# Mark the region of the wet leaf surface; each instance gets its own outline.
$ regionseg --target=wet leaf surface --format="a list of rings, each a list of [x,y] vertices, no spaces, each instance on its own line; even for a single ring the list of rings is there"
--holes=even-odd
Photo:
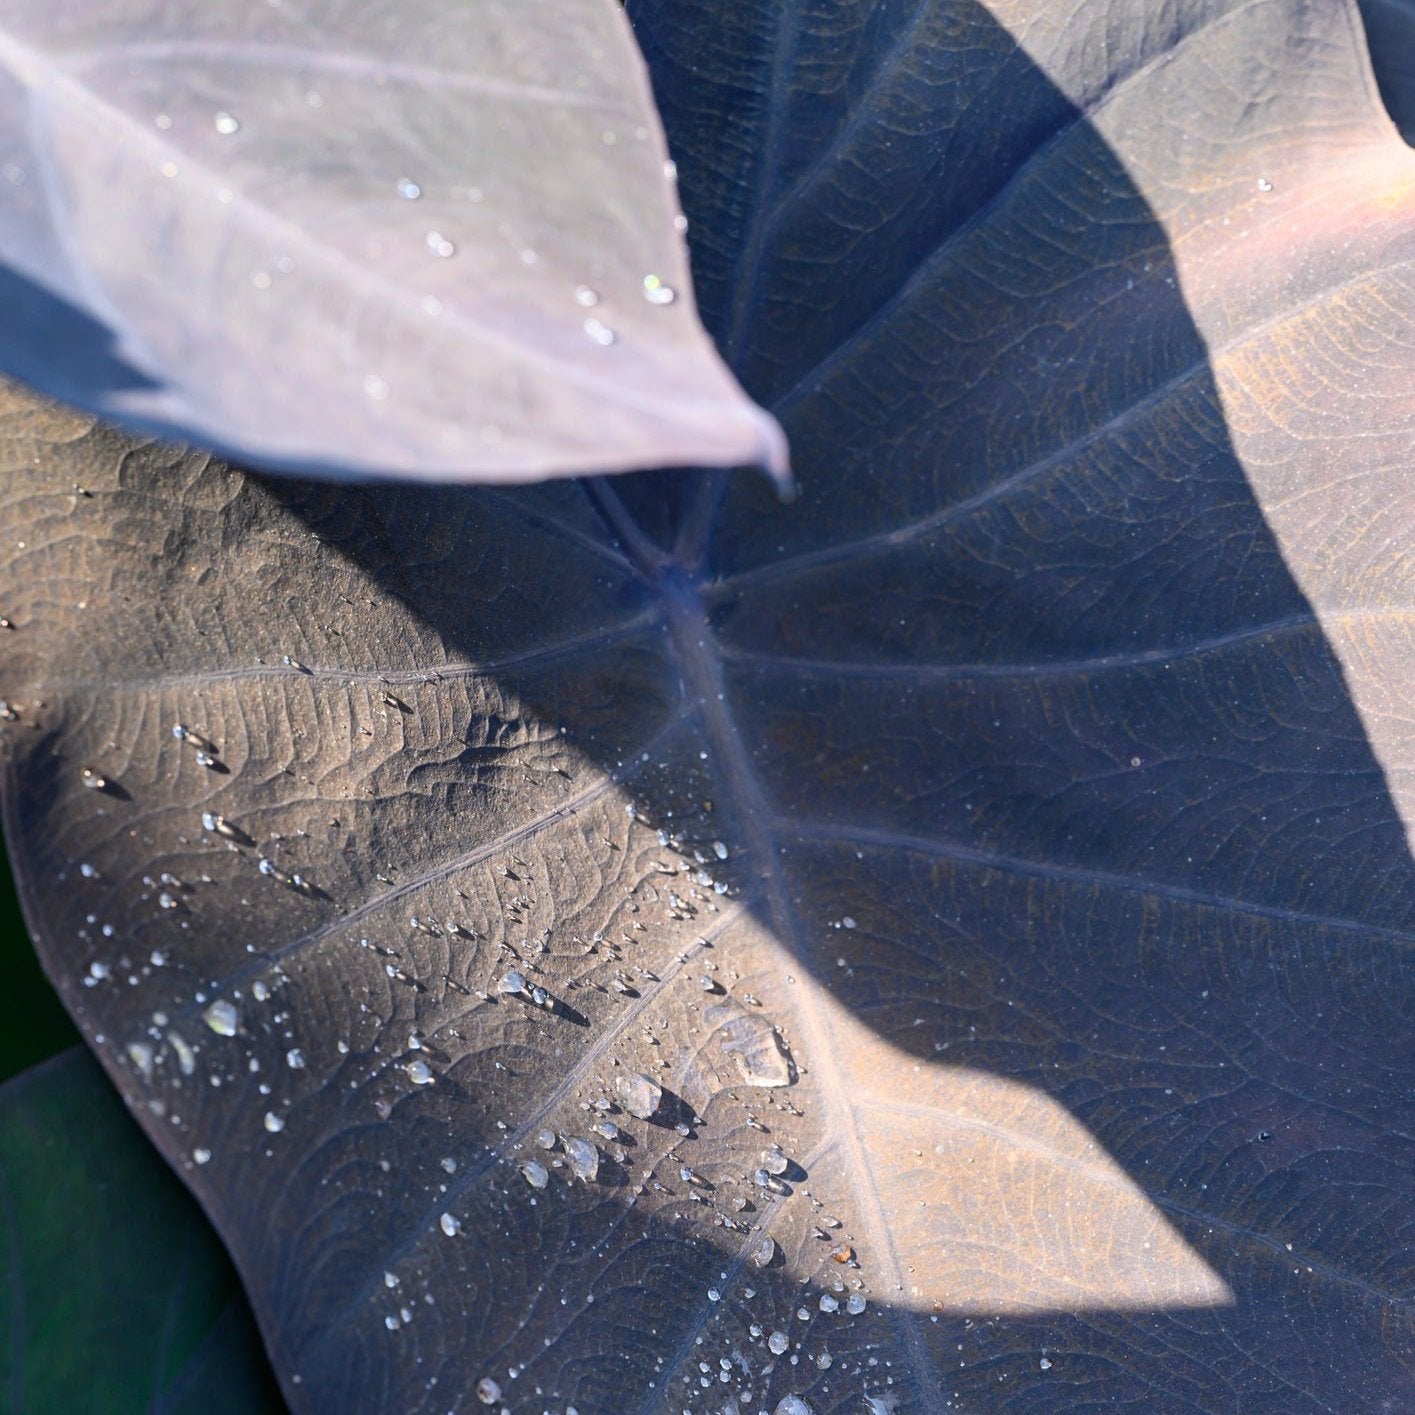
[[[142,1136],[93,1058],[75,1048],[0,1087],[0,1197],[4,1206],[0,1301],[5,1333],[0,1380],[11,1415],[67,1410],[159,1411],[169,1415],[279,1415],[284,1410],[238,1279],[203,1214]]]
[[[681,167],[705,317],[750,389],[782,415],[804,490],[790,509],[753,481],[652,475],[509,491],[341,488],[249,477],[204,458],[141,446],[10,392],[4,411],[6,816],[29,916],[64,996],[154,1137],[213,1215],[248,1284],[296,1411],[508,1410],[826,1412],[1400,1409],[1412,1403],[1410,738],[1403,703],[1411,657],[1409,519],[1415,163],[1382,117],[1351,8],[1276,4],[980,8],[899,4],[638,6],[634,14]]]
[[[650,466],[767,461],[784,474],[779,433],[724,370],[694,313],[675,188],[640,57],[614,0],[413,0],[393,11],[335,5],[252,5],[236,0],[173,8],[126,0],[99,8],[25,0],[6,6],[0,38],[0,368],[68,402],[286,473],[505,482]]]

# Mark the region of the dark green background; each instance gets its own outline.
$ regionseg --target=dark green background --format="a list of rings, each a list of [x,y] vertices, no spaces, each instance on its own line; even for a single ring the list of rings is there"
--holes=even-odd
[[[37,961],[19,910],[8,858],[0,836],[0,1082],[78,1042],[79,1037]]]

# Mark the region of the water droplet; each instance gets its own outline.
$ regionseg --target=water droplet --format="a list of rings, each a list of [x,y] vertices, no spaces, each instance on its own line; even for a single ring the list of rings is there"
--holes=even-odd
[[[768,1267],[774,1261],[778,1247],[771,1236],[763,1236],[753,1246],[749,1256],[751,1264],[758,1268]]]
[[[273,1112],[267,1112],[264,1117],[264,1128],[271,1133],[277,1133],[284,1129],[284,1120]]]
[[[600,1155],[597,1147],[588,1140],[573,1136],[564,1138],[564,1147],[566,1156],[573,1174],[584,1182],[593,1182],[597,1175]]]
[[[400,196],[408,200],[418,200],[422,194],[422,190],[419,184],[406,177],[399,177],[397,184],[397,189]]]
[[[180,902],[178,898],[170,892],[165,890],[160,892],[158,898],[159,906],[166,910],[172,910],[178,908]]]
[[[548,1151],[556,1149],[557,1137],[551,1129],[541,1129],[536,1135],[536,1144],[541,1148]]]
[[[839,1303],[838,1299],[829,1293],[821,1294],[819,1301],[819,1309],[824,1313],[834,1313],[838,1311],[839,1307]]]
[[[533,1159],[521,1161],[519,1168],[521,1173],[529,1185],[537,1190],[544,1189],[548,1183],[549,1175],[548,1171],[544,1165]]]
[[[404,1068],[407,1075],[412,1083],[419,1086],[432,1084],[436,1078],[425,1060],[418,1058],[407,1063]]]
[[[489,1377],[483,1377],[476,1386],[476,1394],[479,1401],[485,1405],[492,1405],[502,1398],[501,1388],[497,1382]]]
[[[773,1145],[770,1149],[762,1151],[762,1168],[769,1174],[784,1174],[791,1166],[791,1162],[781,1151],[781,1145]]]
[[[867,1309],[867,1301],[864,1296],[858,1293],[853,1293],[848,1297],[846,1306],[847,1312],[853,1315],[859,1315]]]
[[[620,1133],[617,1126],[611,1121],[605,1120],[595,1124],[592,1128],[595,1133],[608,1141],[612,1142],[620,1139]]]
[[[789,1345],[789,1339],[784,1332],[777,1330],[771,1333],[767,1341],[768,1348],[774,1355],[781,1355],[786,1351]]]
[[[171,1031],[166,1034],[167,1039],[177,1057],[179,1069],[184,1076],[191,1076],[195,1070],[195,1052],[179,1033]]]
[[[456,250],[455,245],[438,231],[429,231],[425,238],[428,249],[437,258],[448,258],[454,255]]]
[[[525,977],[519,970],[511,969],[500,978],[497,984],[498,993],[506,995],[519,995],[528,991]]]
[[[270,995],[268,986],[263,980],[257,979],[252,983],[251,988],[252,996],[258,1001],[266,1001]]]
[[[99,877],[99,871],[90,863],[85,862],[80,864],[79,869],[82,876],[87,879],[95,879]]]
[[[676,291],[671,287],[663,283],[657,275],[649,274],[644,277],[643,284],[645,298],[653,305],[669,305],[676,299]]]
[[[134,1065],[145,1078],[151,1078],[153,1064],[153,1048],[146,1043],[136,1042],[128,1045],[127,1054]]]
[[[261,857],[258,861],[258,869],[261,874],[267,876],[275,876],[278,872],[278,868],[273,861],[265,857]]]
[[[288,1066],[292,1069],[302,1069],[306,1066],[304,1052],[298,1048],[292,1048],[286,1052],[286,1061]]]
[[[461,1230],[461,1223],[455,1216],[445,1211],[440,1217],[439,1224],[442,1232],[449,1237],[457,1236]]]
[[[197,1147],[192,1152],[192,1158],[197,1165],[204,1165],[209,1162],[212,1156],[209,1149],[202,1147]]]
[[[369,373],[363,377],[363,389],[367,397],[374,401],[383,401],[387,399],[390,392],[389,385],[380,375]]]
[[[1047,1358],[1044,1356],[1039,1359],[1039,1367],[1043,1372],[1051,1369],[1053,1363]]]
[[[853,1248],[848,1245],[841,1245],[832,1252],[831,1256],[834,1262],[838,1264],[846,1264],[850,1262],[854,1259],[855,1255]]]
[[[599,303],[600,295],[592,288],[581,284],[574,290],[574,298],[579,305],[586,308],[594,307]]]
[[[157,113],[154,118],[154,123],[157,128],[161,130],[170,130],[173,124],[171,116],[166,113]]]
[[[107,786],[107,779],[100,773],[91,767],[85,766],[80,770],[80,779],[84,787],[91,789],[101,789]]]
[[[1266,178],[1260,177],[1257,181],[1257,187],[1260,192],[1266,193],[1273,190],[1273,183]]]
[[[234,116],[227,112],[221,111],[214,116],[214,125],[218,133],[224,136],[232,135],[239,131],[240,123]]]
[[[183,723],[177,723],[172,727],[171,731],[173,738],[180,741],[186,739],[189,735],[189,730]]]
[[[237,1009],[230,1001],[218,1000],[210,1004],[203,1013],[204,1020],[210,1029],[218,1035],[230,1037],[235,1035],[239,1027],[239,1014]]]
[[[648,1120],[657,1112],[662,1096],[662,1089],[652,1078],[641,1073],[618,1079],[617,1090],[620,1101],[628,1113],[640,1119]]]
[[[614,331],[595,318],[591,317],[585,320],[583,324],[584,333],[597,345],[606,347],[616,342],[616,336]]]
[[[729,856],[728,848],[723,841],[718,840],[713,842],[713,851],[719,860],[727,860]]]

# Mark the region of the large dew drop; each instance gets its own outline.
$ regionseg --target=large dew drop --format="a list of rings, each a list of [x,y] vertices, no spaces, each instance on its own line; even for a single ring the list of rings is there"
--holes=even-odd
[[[640,1119],[650,1119],[658,1110],[662,1097],[662,1088],[650,1077],[640,1072],[631,1076],[619,1078],[617,1085],[619,1100],[628,1113]]]
[[[224,1000],[217,1000],[208,1006],[203,1013],[204,1019],[209,1028],[218,1035],[228,1037],[235,1036],[239,1026],[239,1012],[231,1002]]]
[[[579,1137],[565,1137],[564,1148],[567,1160],[574,1176],[586,1182],[591,1182],[596,1178],[599,1164],[599,1152],[596,1146],[587,1140]]]

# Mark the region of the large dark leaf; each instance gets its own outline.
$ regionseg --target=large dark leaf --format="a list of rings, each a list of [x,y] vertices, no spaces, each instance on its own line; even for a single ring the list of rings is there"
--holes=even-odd
[[[0,1386],[9,1415],[43,1415],[60,1411],[147,1412],[164,1415],[262,1415],[283,1410],[238,1280],[202,1213],[152,1151],[89,1054],[75,1048],[0,1088],[0,1279],[0,1323]]]
[[[1349,7],[1333,4],[1050,5],[698,3],[641,6],[637,18],[685,178],[705,313],[752,389],[783,411],[806,494],[784,511],[756,484],[654,476],[517,491],[346,490],[272,482],[130,442],[10,394],[5,420],[8,807],[29,915],[63,993],[155,1137],[211,1211],[243,1270],[297,1410],[464,1412],[486,1379],[515,1412],[817,1411],[1405,1409],[1413,1404],[1411,979],[1409,511],[1415,163],[1382,116]]]
[[[784,450],[776,426],[741,394],[704,335],[694,312],[673,181],[642,63],[614,0],[406,0],[395,7],[205,0],[192,6],[116,0],[101,5],[15,0],[0,19],[0,367],[67,401],[284,471],[500,482],[665,464],[766,462],[784,476]]]

